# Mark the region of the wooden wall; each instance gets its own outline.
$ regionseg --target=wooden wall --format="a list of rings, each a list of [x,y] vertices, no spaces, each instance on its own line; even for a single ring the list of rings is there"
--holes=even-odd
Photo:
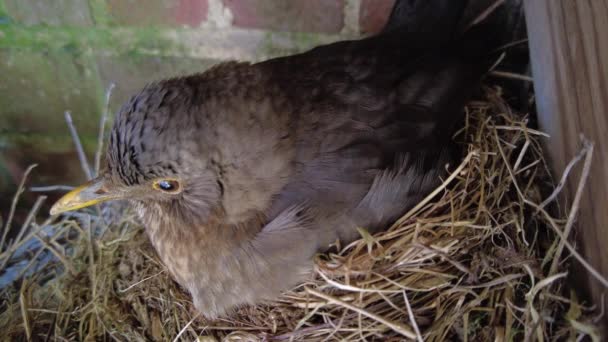
[[[556,175],[561,175],[565,166],[576,154],[580,145],[579,134],[583,134],[595,144],[591,174],[582,199],[576,234],[579,245],[586,259],[604,276],[608,276],[608,0],[524,0],[529,37],[538,113],[541,127],[552,136],[546,144]],[[580,264],[574,262],[575,274],[588,282],[594,304],[600,304],[602,292],[608,297],[608,290],[581,270]],[[571,179],[564,199],[569,205],[574,194],[577,179]],[[605,304],[608,311],[608,300]]]

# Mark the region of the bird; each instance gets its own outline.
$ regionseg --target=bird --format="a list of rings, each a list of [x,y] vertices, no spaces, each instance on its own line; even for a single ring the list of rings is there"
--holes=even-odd
[[[273,299],[310,276],[315,255],[326,251],[338,242],[347,243],[360,237],[358,227],[373,233],[382,231],[437,187],[450,164],[460,159],[460,148],[451,138],[463,118],[463,108],[493,62],[491,36],[479,28],[460,33],[456,28],[467,1],[425,1],[397,0],[386,28],[374,36],[319,46],[306,52],[255,63],[232,61],[222,63],[200,73],[150,83],[123,105],[115,117],[106,152],[106,165],[98,177],[66,194],[50,208],[53,215],[110,200],[128,200],[139,215],[149,239],[173,278],[191,294],[195,308],[210,320],[228,314],[239,307]],[[438,4],[443,9],[436,14],[428,3]],[[427,12],[415,12],[414,5]]]

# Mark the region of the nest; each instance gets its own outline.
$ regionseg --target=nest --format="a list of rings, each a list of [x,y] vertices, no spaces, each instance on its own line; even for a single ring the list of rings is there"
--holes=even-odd
[[[576,210],[560,217],[554,201],[564,182],[554,187],[544,160],[540,142],[544,134],[528,127],[527,118],[512,113],[496,89],[489,89],[484,100],[470,103],[467,109],[466,125],[456,136],[466,150],[462,164],[452,166],[443,184],[384,232],[372,236],[361,229],[361,238],[336,252],[316,256],[314,276],[273,302],[239,309],[227,317],[208,322],[195,311],[188,295],[170,278],[133,214],[116,206],[107,206],[60,218],[50,218],[40,224],[27,222],[12,244],[1,245],[0,266],[4,272],[21,264],[14,282],[1,290],[2,308],[0,327],[5,337],[12,340],[120,340],[131,341],[183,339],[204,341],[227,340],[250,341],[416,340],[435,341],[453,340],[472,341],[548,340],[575,339],[585,335],[599,338],[589,316],[590,309],[583,306],[567,285],[566,269],[573,250],[567,239]],[[584,160],[591,150],[588,145],[577,159]],[[32,239],[37,247],[26,247]]]

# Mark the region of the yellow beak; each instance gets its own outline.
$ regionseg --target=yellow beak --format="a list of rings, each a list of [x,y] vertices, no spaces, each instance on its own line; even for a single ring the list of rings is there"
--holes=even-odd
[[[76,210],[82,208],[97,204],[105,201],[124,198],[124,193],[108,191],[104,185],[104,179],[99,177],[80,186],[66,194],[53,205],[50,210],[50,214],[54,215],[68,211]]]

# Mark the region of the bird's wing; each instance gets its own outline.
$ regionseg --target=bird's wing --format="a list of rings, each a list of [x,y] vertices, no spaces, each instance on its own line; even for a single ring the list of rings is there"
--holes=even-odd
[[[291,206],[307,201],[315,204],[328,214],[334,213],[349,213],[361,217],[359,221],[377,226],[402,213],[437,183],[446,163],[453,161],[455,156],[452,136],[457,122],[462,119],[464,105],[476,88],[491,59],[485,51],[487,37],[474,32],[457,41],[430,41],[396,31],[360,41],[343,42],[317,48],[300,56],[274,60],[263,64],[266,74],[272,75],[273,83],[282,85],[290,106],[285,109],[296,122],[296,173],[276,197],[270,212],[270,218]],[[344,219],[331,216],[324,223],[331,224]],[[366,215],[377,219],[362,219]],[[433,175],[433,182],[428,181],[429,175]]]

